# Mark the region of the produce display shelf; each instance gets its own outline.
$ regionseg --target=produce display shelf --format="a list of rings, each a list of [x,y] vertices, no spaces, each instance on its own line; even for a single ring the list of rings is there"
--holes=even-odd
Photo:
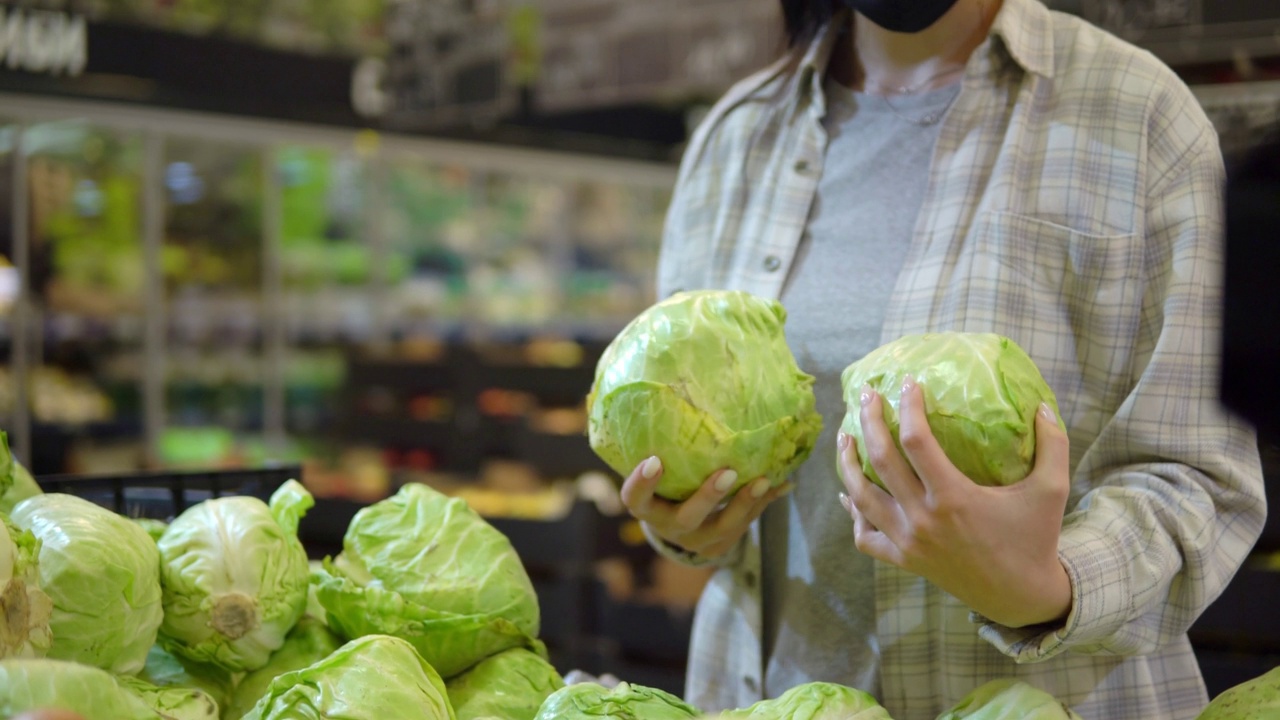
[[[420,420],[404,417],[381,417],[353,416],[344,424],[346,439],[374,442],[396,447],[438,449],[442,447],[449,447],[458,442],[458,432],[452,423],[442,421]]]

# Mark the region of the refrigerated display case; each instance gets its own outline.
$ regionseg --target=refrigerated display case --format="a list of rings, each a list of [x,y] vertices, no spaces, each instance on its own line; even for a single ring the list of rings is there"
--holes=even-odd
[[[589,327],[599,327],[596,339],[609,340],[618,327],[654,302],[652,275],[656,265],[661,233],[662,219],[670,194],[657,188],[643,193],[616,183],[582,182],[574,187],[571,231],[572,253],[571,268],[566,287],[566,313],[568,317]]]
[[[73,467],[84,454],[123,457],[126,465],[140,450],[144,299],[141,235],[142,144],[140,134],[75,120],[31,124],[23,129],[20,156],[24,166],[25,197],[13,201],[25,203],[26,249],[25,374],[32,463],[37,472],[55,467],[60,458],[70,457]]]
[[[14,376],[25,375],[25,367],[15,367],[15,322],[17,318],[16,308],[21,296],[20,290],[22,273],[18,253],[25,252],[24,243],[15,243],[15,162],[21,127],[7,118],[0,118],[0,426],[7,428],[23,427],[22,434],[10,432],[9,442],[12,447],[29,448],[29,436],[25,435],[29,422],[25,417],[20,421],[19,405],[25,406],[25,398],[20,398]]]
[[[548,359],[534,350],[612,334],[644,304],[663,203],[676,173],[673,166],[198,115],[191,113],[9,97],[25,140],[23,173],[31,225],[16,248],[31,251],[31,302],[22,315],[36,331],[22,353],[24,388],[69,387],[99,402],[24,403],[32,418],[52,407],[99,428],[107,418],[131,452],[107,456],[99,438],[76,438],[91,451],[77,466],[68,447],[52,448],[40,472],[77,472],[85,464],[117,470],[311,460],[322,466],[308,477],[345,474],[333,487],[387,488],[393,472],[480,474],[486,451],[519,452],[507,439],[486,438],[477,407],[479,395],[527,365],[537,375]],[[510,345],[514,362],[493,367],[468,348],[491,342]],[[11,412],[6,429],[26,422]],[[13,249],[13,272],[24,275]],[[15,379],[5,397],[17,396]]]
[[[564,240],[565,188],[559,183],[494,172],[478,177],[479,200],[476,215],[476,229],[479,234],[474,263],[469,273],[470,316],[481,325],[500,330],[517,331],[546,324],[558,317],[561,308],[565,245]]]
[[[235,465],[244,449],[262,442],[267,375],[263,209],[263,156],[253,145],[209,141],[190,135],[165,139],[162,158],[164,211],[163,237],[160,252],[164,316],[164,427],[156,461],[166,467]]]
[[[379,170],[381,233],[385,243],[388,269],[382,312],[388,333],[394,337],[435,336],[449,334],[459,326],[466,313],[470,259],[478,240],[475,211],[478,200],[473,190],[475,172],[462,165],[437,163],[423,157],[389,157]]]

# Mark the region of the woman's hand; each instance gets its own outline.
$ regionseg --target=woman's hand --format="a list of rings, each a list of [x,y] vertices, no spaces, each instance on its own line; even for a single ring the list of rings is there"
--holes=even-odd
[[[622,501],[634,518],[643,522],[660,538],[673,545],[706,558],[718,558],[730,552],[751,525],[771,502],[789,493],[793,487],[788,483],[771,490],[769,480],[761,477],[742,487],[728,503],[724,502],[727,494],[737,481],[737,474],[731,469],[722,469],[707,479],[696,493],[681,503],[674,503],[655,496],[654,492],[663,473],[661,461],[655,456],[640,464],[625,481],[621,489]]]
[[[1009,487],[981,487],[964,476],[943,453],[927,423],[921,389],[909,376],[904,384],[900,404],[900,441],[904,452],[899,452],[883,418],[881,398],[866,387],[861,393],[861,423],[870,462],[889,492],[869,481],[862,472],[855,445],[847,435],[840,434],[840,470],[848,495],[840,498],[854,520],[855,545],[861,552],[925,578],[993,622],[1014,628],[1064,620],[1073,602],[1069,579],[1056,551],[1069,490],[1069,443],[1048,406],[1043,404],[1036,416],[1036,460],[1029,477]]]

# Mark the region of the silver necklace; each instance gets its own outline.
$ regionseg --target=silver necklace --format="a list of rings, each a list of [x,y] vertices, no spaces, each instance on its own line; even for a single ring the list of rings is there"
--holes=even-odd
[[[933,76],[914,86],[902,86],[895,89],[887,88],[878,83],[873,83],[882,90],[879,95],[886,106],[897,116],[901,119],[921,127],[927,127],[933,125],[942,120],[955,102],[959,95],[958,91],[941,110],[926,115],[922,118],[915,118],[909,117],[900,112],[889,100],[889,95],[893,94],[902,95],[912,95],[941,78],[963,72],[964,66],[948,70]],[[979,3],[978,17],[980,25],[986,22],[988,7],[984,0]],[[867,82],[864,77],[864,87]]]
[[[921,127],[929,127],[940,121],[947,113],[958,97],[959,93],[955,94],[945,106],[939,110],[928,114],[920,118],[911,117],[899,111],[889,99],[889,95],[914,95],[941,78],[963,72],[964,68],[958,67],[935,75],[914,86],[903,86],[896,88],[887,88],[877,83],[873,83],[881,92],[877,94],[894,115],[901,119]]]

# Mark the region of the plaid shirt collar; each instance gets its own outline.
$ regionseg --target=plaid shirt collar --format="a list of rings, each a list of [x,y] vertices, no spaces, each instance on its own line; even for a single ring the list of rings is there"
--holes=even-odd
[[[993,23],[989,37],[976,51],[974,57],[987,61],[970,64],[967,76],[982,74],[1011,61],[1023,71],[1048,79],[1053,79],[1055,66],[1053,29],[1051,11],[1036,0],[1005,0]],[[788,82],[787,92],[800,96],[800,100],[811,100],[811,106],[820,115],[825,112],[825,100],[821,85],[836,43],[849,22],[849,14],[846,10],[821,28],[811,41],[795,49],[774,67],[773,72],[766,74],[752,95],[772,94],[776,82]],[[798,72],[788,72],[794,66]]]

